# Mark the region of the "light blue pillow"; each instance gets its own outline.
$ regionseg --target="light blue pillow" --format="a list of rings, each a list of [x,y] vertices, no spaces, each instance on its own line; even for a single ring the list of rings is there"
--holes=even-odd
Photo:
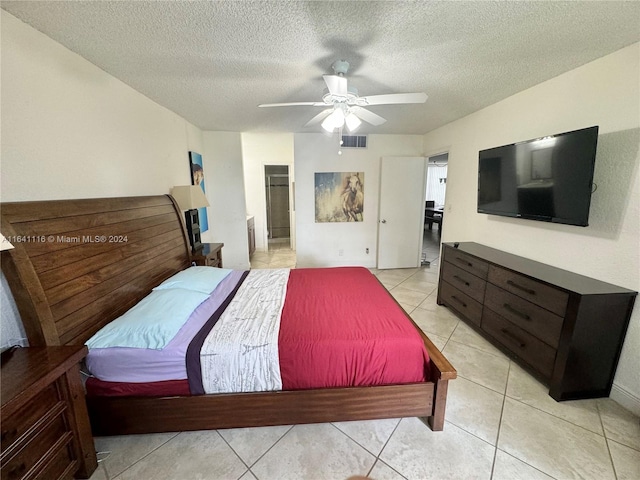
[[[192,313],[201,303],[209,298],[209,294],[188,290],[176,288],[152,292],[124,314],[105,326],[85,343],[90,348],[129,347],[133,348],[162,349],[173,339]]]
[[[192,266],[177,273],[163,282],[158,286],[153,289],[154,291],[179,288],[189,290],[210,294],[224,278],[230,274],[233,270],[203,266]]]

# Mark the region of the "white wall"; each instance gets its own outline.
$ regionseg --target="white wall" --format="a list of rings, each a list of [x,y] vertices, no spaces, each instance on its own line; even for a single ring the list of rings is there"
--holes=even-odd
[[[1,70],[1,131],[0,198],[1,202],[18,201],[167,194],[173,185],[190,184],[188,150],[202,151],[202,134],[200,130],[67,49],[0,9],[2,35]],[[10,339],[24,335],[13,300],[3,277],[0,297],[2,301],[0,345],[5,345]]]
[[[268,247],[266,212],[265,173],[265,165],[288,165],[290,182],[294,179],[294,135],[290,133],[242,133],[242,142],[245,190],[247,214],[254,216],[256,236],[256,250],[266,251]],[[291,230],[291,245],[295,250],[295,218],[293,192],[290,192]]]
[[[640,290],[640,66],[640,44],[635,44],[522,92],[491,106],[427,134],[424,138],[426,154],[449,151],[445,222],[442,241],[474,241],[578,273],[635,290]],[[589,225],[585,228],[478,214],[476,210],[478,150],[586,127],[599,124],[599,140],[594,182],[599,186],[593,195]],[[640,306],[636,304],[614,382],[612,397],[640,414]]]
[[[369,135],[367,149],[343,149],[343,155],[338,155],[338,143],[337,136],[328,137],[323,134],[310,134],[295,134],[294,143],[296,189],[295,194],[296,211],[297,267],[318,267],[348,265],[356,265],[372,268],[376,266],[380,171],[380,159],[384,156],[421,156],[423,152],[422,136],[402,135]],[[315,223],[314,174],[318,172],[364,172],[364,205],[362,222],[324,223]],[[365,253],[369,247],[369,254]]]
[[[225,243],[222,253],[223,267],[237,269],[246,269],[250,267],[249,260],[244,181],[242,158],[242,145],[240,133],[226,132],[203,132],[204,146],[204,158],[207,192],[207,196],[211,205],[208,210],[210,230],[209,234],[212,241]]]
[[[2,162],[1,193],[3,201],[104,197],[168,193],[173,184],[190,184],[188,149],[199,150],[202,145],[200,131],[180,117],[155,103],[74,53],[1,10],[2,28],[1,84],[2,88]]]

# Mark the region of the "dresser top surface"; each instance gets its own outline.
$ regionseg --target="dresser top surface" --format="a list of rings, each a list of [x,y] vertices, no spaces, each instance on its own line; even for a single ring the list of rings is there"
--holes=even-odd
[[[2,361],[1,373],[1,386],[0,393],[2,409],[10,402],[20,396],[30,396],[66,372],[69,368],[78,363],[85,357],[87,350],[83,344],[78,346],[30,347],[16,349]]]
[[[453,243],[444,243],[445,246],[479,258],[530,277],[564,289],[571,292],[575,292],[584,295],[611,294],[637,294],[637,292],[605,282],[565,270],[533,260],[499,250],[473,242],[460,242],[456,248]]]

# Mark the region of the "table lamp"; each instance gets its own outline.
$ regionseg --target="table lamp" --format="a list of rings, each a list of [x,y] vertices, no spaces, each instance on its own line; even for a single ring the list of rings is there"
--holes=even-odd
[[[192,250],[194,254],[198,249],[202,248],[200,227],[199,222],[198,208],[207,207],[209,206],[206,196],[199,185],[175,186],[171,189],[171,193],[181,210],[185,211],[185,221]]]

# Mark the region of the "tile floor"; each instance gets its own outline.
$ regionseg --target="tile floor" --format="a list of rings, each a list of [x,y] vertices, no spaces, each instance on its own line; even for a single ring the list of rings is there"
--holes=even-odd
[[[288,242],[274,242],[269,244],[269,248],[268,252],[264,252],[256,251],[251,257],[251,269],[270,268],[294,268],[296,261],[296,253],[292,251]]]
[[[422,265],[427,267],[430,263],[433,268],[440,254],[440,228],[443,226],[434,225],[431,231],[425,226],[424,230],[422,252]]]
[[[302,480],[345,480],[351,476],[360,475],[379,480],[465,479],[524,480],[549,479],[640,479],[640,420],[610,399],[586,400],[557,403],[548,396],[544,387],[445,308],[436,305],[437,264],[429,268],[373,271],[416,322],[430,337],[458,370],[459,377],[450,383],[444,432],[433,432],[417,418],[409,418],[354,422],[156,434],[96,438],[96,447],[103,458],[91,480],[161,479]],[[295,266],[295,253],[283,248],[252,256],[253,269]]]

